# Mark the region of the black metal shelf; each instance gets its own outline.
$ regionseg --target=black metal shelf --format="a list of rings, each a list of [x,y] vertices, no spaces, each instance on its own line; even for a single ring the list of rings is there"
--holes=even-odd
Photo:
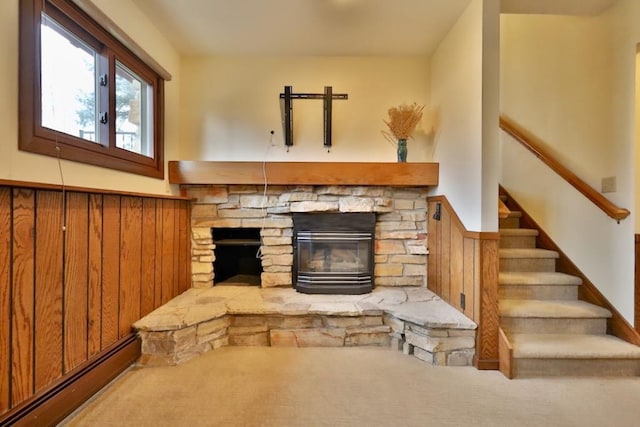
[[[217,245],[222,246],[254,246],[258,247],[262,244],[260,240],[252,239],[223,239],[213,242]]]

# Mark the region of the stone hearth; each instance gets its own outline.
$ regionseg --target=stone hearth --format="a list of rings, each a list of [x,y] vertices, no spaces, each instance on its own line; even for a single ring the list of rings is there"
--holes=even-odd
[[[191,219],[192,229],[192,282],[194,288],[205,288],[213,286],[215,282],[213,267],[215,243],[212,237],[211,228],[261,228],[261,252],[262,272],[261,283],[262,288],[292,286],[293,247],[292,242],[292,212],[376,212],[376,218],[374,270],[375,286],[405,286],[426,287],[427,187],[332,186],[268,186],[265,191],[264,187],[256,185],[181,185],[182,193],[193,200]]]
[[[326,346],[391,346],[414,356],[430,364],[442,366],[465,366],[471,364],[475,346],[475,324],[427,289],[414,287],[376,288],[372,293],[363,295],[310,295],[297,293],[291,288],[264,288],[240,286],[217,286],[207,289],[192,288],[133,324],[142,339],[142,354],[139,364],[143,366],[172,365],[178,364],[204,353],[226,345],[247,346],[287,346],[291,347]]]

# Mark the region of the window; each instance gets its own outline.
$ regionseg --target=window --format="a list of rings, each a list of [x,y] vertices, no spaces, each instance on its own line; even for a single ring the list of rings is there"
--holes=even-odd
[[[22,0],[20,4],[20,128],[19,148],[23,150],[159,178],[164,178],[163,147],[163,79],[152,69],[82,11],[70,0]]]

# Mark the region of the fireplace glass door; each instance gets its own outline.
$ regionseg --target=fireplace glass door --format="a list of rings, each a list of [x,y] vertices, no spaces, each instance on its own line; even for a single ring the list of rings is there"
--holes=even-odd
[[[370,270],[369,259],[369,243],[372,237],[367,233],[351,233],[345,232],[341,233],[321,232],[302,232],[298,234],[299,262],[299,277],[303,274],[308,275],[321,274],[329,281],[335,273],[340,273],[339,278],[345,273],[355,276],[366,273]]]
[[[358,230],[347,230],[345,226],[336,227],[332,232],[322,228],[332,228],[318,224],[314,225],[321,230],[309,230],[309,226],[295,232],[295,286],[298,291],[308,293],[332,293],[359,294],[371,291],[373,283],[372,275],[373,267],[373,230],[366,231]],[[351,228],[362,228],[362,223],[354,222]],[[344,217],[340,219],[356,219],[344,214],[334,214]],[[311,218],[320,219],[319,215],[315,215]]]

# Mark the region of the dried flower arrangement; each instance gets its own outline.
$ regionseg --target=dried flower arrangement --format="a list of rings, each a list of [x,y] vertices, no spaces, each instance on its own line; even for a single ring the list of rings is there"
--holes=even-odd
[[[382,131],[383,135],[392,142],[403,139],[405,140],[411,137],[417,125],[422,118],[424,105],[419,105],[415,102],[409,105],[403,104],[397,107],[393,107],[388,110],[389,121],[385,120],[383,121],[388,127],[390,132]]]

